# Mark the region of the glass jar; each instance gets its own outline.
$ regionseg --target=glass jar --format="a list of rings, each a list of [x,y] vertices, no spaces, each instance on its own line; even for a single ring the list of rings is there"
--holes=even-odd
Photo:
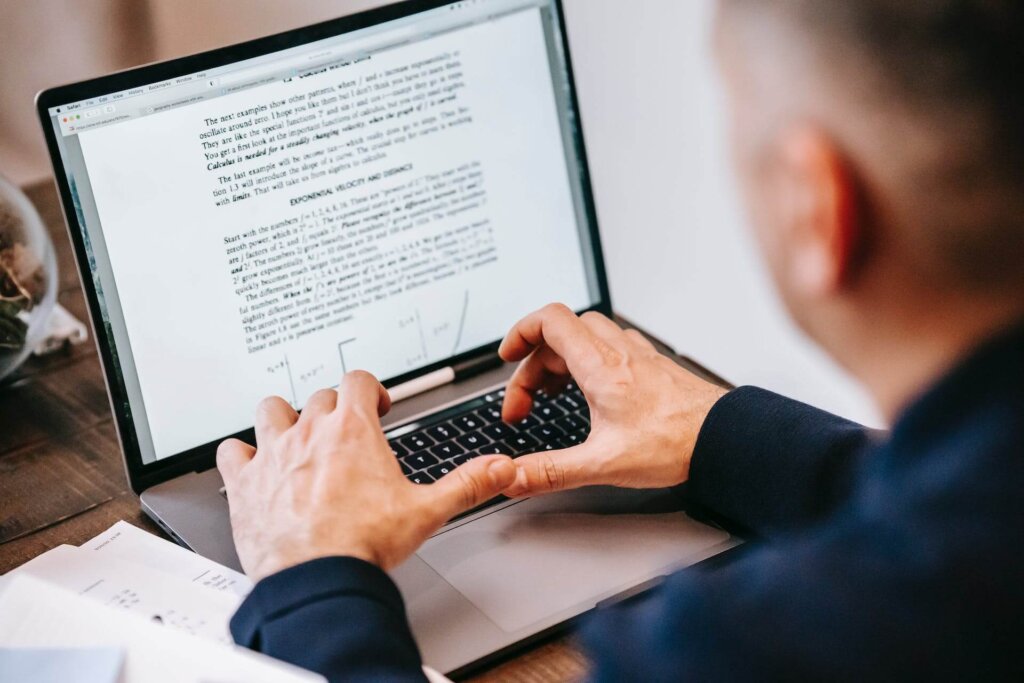
[[[47,333],[47,324],[55,303],[58,285],[55,253],[53,245],[38,213],[24,194],[14,185],[0,175],[0,380],[8,376],[23,363],[31,352]]]

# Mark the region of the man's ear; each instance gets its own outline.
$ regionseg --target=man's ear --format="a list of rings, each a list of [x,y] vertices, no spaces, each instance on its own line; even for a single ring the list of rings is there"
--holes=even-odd
[[[798,289],[803,296],[815,297],[838,293],[851,285],[858,275],[865,234],[858,208],[858,191],[851,167],[838,148],[827,136],[809,126],[790,130],[780,138],[777,189],[782,193],[783,229],[791,287]]]

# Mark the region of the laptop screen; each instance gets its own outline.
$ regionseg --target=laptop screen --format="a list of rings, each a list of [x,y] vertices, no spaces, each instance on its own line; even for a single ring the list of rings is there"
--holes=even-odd
[[[110,345],[143,463],[153,463],[250,429],[256,403],[267,395],[281,395],[300,410],[313,391],[336,385],[343,372],[361,368],[391,382],[409,378],[498,341],[517,318],[553,300],[581,311],[601,303],[601,281],[559,13],[553,0],[480,0],[441,5],[301,45],[278,36],[280,50],[47,108],[74,207],[102,319],[101,342]]]

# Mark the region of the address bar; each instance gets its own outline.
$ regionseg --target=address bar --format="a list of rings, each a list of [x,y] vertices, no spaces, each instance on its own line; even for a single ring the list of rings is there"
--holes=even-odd
[[[400,29],[396,29],[371,36],[364,39],[338,45],[288,60],[224,75],[206,80],[209,87],[228,87],[274,74],[286,69],[297,68],[323,62],[342,55],[350,54],[369,47],[375,47],[392,43],[417,35],[421,35],[423,31],[421,27],[408,27]]]

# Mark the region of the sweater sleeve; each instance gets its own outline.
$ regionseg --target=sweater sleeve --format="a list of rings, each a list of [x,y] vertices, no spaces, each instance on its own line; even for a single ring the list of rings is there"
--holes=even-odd
[[[283,571],[259,582],[234,616],[230,624],[232,635],[238,644],[325,676],[330,681],[426,681],[420,655],[409,627],[401,595],[386,572],[361,560],[345,557],[332,557],[312,561]]]
[[[690,477],[687,487],[690,500],[756,535],[767,536],[815,521],[832,511],[849,493],[854,472],[871,439],[870,432],[861,426],[812,407],[755,387],[741,387],[724,396],[712,409],[700,431],[691,464]]]
[[[595,683],[626,681],[843,681],[971,678],[972,672],[991,666],[983,659],[966,657],[964,651],[991,653],[991,646],[965,645],[964,628],[953,615],[962,614],[963,601],[956,591],[934,590],[934,567],[922,567],[917,546],[907,543],[901,532],[887,536],[881,525],[849,516],[742,550],[735,562],[715,569],[692,568],[670,578],[659,588],[629,602],[598,612],[585,623],[581,639],[592,662],[590,678]],[[913,580],[905,573],[908,566],[928,579]]]

